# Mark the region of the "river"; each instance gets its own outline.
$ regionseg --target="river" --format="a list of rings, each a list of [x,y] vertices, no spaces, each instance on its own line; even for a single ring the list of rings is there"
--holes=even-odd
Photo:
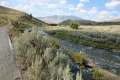
[[[61,47],[64,48],[69,49],[76,52],[80,52],[81,51],[85,53],[88,57],[94,61],[95,61],[97,67],[99,67],[110,71],[111,72],[120,76],[120,52],[116,52],[110,51],[103,49],[94,48],[89,46],[80,45],[78,44],[74,44],[70,42],[64,40],[58,39]],[[44,36],[49,36],[49,34],[48,34],[43,31],[39,31],[41,35],[42,34]]]
[[[102,49],[99,49],[95,48],[82,45],[74,44],[70,42],[63,40],[59,40],[60,44],[60,46],[62,46],[64,48],[72,50],[78,52],[82,51],[83,52],[86,54],[87,54],[88,57],[92,59],[92,60],[96,62],[96,66],[101,67],[104,69],[106,69],[113,73],[118,74],[116,75],[120,75],[120,52],[114,52]]]

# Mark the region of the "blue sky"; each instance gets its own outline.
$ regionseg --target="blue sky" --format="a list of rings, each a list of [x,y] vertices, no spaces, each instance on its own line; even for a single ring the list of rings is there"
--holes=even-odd
[[[0,0],[0,5],[9,7],[23,11],[28,13],[32,13],[35,17],[47,16],[56,15],[67,15],[78,16],[82,18],[88,19],[101,21],[102,20],[106,20],[120,18],[120,0]]]

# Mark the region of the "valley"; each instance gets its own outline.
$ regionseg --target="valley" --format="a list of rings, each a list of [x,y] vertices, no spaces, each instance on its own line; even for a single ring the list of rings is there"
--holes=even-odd
[[[119,80],[120,78],[120,28],[119,21],[112,21],[104,22],[106,21],[100,22],[95,21],[79,18],[81,17],[71,16],[62,16],[56,15],[52,16],[40,17],[37,18],[30,14],[24,12],[9,8],[1,6],[0,7],[0,58],[1,62],[0,66],[7,69],[1,70],[0,74],[0,78],[4,80],[13,80],[13,78],[16,80],[71,80]],[[13,44],[9,44],[9,39],[6,38],[8,37],[11,39],[12,43]],[[10,49],[12,45],[13,47],[14,54],[13,54]],[[20,74],[20,77],[14,78],[14,72],[16,73],[15,77]],[[17,75],[17,70],[21,72],[18,74]]]

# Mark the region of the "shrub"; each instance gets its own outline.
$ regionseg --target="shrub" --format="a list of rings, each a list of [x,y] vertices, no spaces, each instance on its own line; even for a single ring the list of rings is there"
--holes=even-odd
[[[22,36],[16,37],[15,40],[15,45],[16,55],[17,63],[19,63],[20,64],[23,71],[23,80],[73,80],[72,77],[72,73],[70,71],[69,64],[68,62],[70,58],[69,57],[63,50],[59,50],[59,48],[54,46],[54,45],[58,45],[56,41],[48,39],[47,38],[42,36],[35,31],[33,32],[27,32],[22,34]]]
[[[72,23],[71,23],[70,27],[73,29],[78,29],[79,25],[79,24],[74,22]]]
[[[71,57],[75,63],[80,64],[80,66],[84,66],[84,65],[86,62],[86,58],[85,54],[81,53],[75,53],[71,54]]]
[[[9,33],[13,39],[15,36],[19,36],[22,32],[23,34],[25,30],[32,27],[33,26],[31,26],[28,24],[22,23],[18,21],[13,21],[12,23],[13,27],[9,30]]]

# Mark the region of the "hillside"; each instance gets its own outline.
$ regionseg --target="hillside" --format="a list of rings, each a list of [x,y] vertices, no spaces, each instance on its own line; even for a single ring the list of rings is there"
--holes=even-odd
[[[0,25],[3,25],[17,21],[27,24],[30,23],[32,25],[40,25],[45,24],[45,23],[33,17],[32,16],[32,15],[27,14],[23,12],[9,8],[1,6],[0,7]],[[29,18],[32,17],[31,19]]]
[[[36,26],[39,27],[46,26],[47,24],[42,21],[39,20],[32,16],[32,14],[28,14],[20,11],[5,7],[1,6],[0,7],[0,26],[8,25],[9,23],[9,34],[11,38],[16,37],[14,36],[18,36],[26,30]]]

